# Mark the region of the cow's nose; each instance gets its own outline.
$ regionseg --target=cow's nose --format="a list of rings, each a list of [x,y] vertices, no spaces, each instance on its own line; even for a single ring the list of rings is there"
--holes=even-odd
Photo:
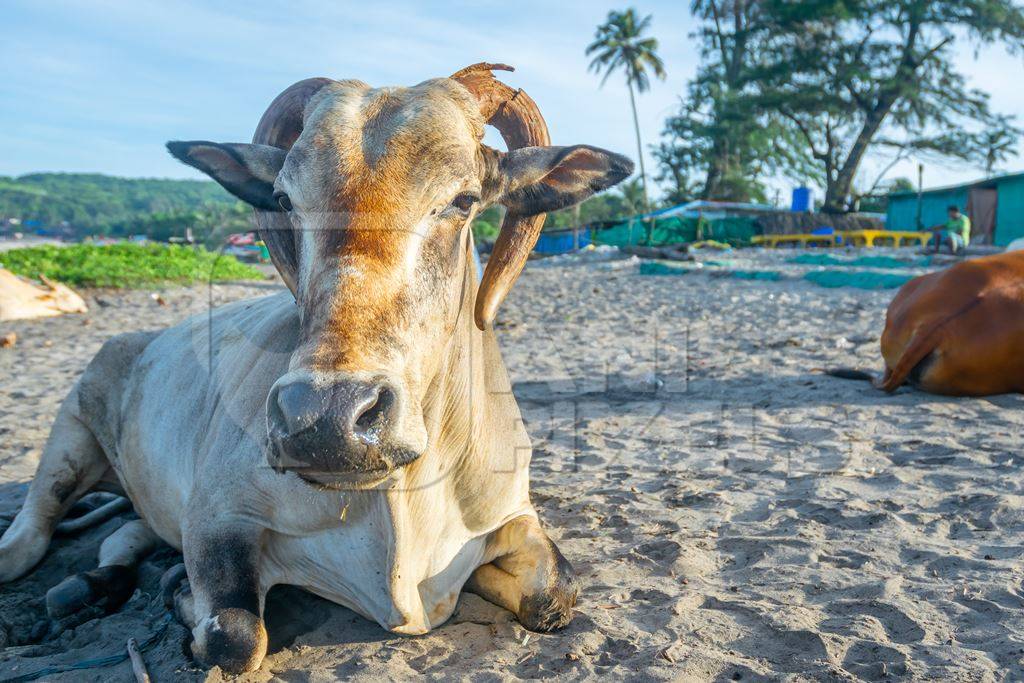
[[[390,465],[381,447],[392,427],[396,404],[395,393],[385,382],[348,380],[317,386],[307,381],[301,380],[274,387],[267,401],[269,434],[277,450],[278,465],[284,469],[306,467],[328,472],[372,470]]]
[[[297,434],[308,428],[313,427],[317,421],[327,410],[327,400],[329,396],[327,392],[316,390],[309,382],[294,382],[281,387],[278,391],[276,397],[276,405],[281,419],[279,424],[280,432],[286,436]]]

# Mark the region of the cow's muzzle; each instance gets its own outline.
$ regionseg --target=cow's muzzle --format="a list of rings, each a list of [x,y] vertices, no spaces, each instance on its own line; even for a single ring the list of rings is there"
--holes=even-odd
[[[395,469],[415,460],[418,454],[398,445],[394,437],[398,410],[398,393],[384,380],[339,379],[320,385],[305,378],[276,384],[267,398],[268,433],[270,440],[269,462],[277,471],[293,471],[308,481],[329,486],[366,483],[382,479]]]

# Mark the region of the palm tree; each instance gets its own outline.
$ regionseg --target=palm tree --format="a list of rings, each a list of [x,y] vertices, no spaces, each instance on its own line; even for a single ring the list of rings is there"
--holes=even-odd
[[[605,72],[601,82],[602,87],[614,71],[620,70],[624,71],[629,92],[638,150],[638,158],[646,212],[650,209],[634,89],[641,94],[650,88],[648,69],[661,79],[665,78],[664,64],[657,54],[658,43],[656,39],[642,37],[651,24],[651,15],[639,19],[635,9],[630,8],[623,12],[610,11],[606,21],[597,28],[594,41],[586,48],[585,55],[594,56],[588,68],[595,73]]]

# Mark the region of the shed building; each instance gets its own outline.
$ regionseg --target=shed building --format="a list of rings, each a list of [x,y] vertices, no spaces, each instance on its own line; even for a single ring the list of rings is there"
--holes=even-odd
[[[920,200],[920,224],[918,220],[918,193],[913,191],[896,192],[888,196],[887,228],[894,230],[911,230],[926,229],[947,221],[947,207],[955,204],[970,217],[972,225],[971,242],[975,244],[993,244],[1004,246],[1016,239],[1024,236],[1024,173],[1014,173],[958,185],[923,190]]]

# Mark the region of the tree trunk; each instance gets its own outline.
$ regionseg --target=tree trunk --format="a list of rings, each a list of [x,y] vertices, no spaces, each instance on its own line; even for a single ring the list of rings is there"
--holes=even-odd
[[[887,97],[870,111],[859,133],[834,178],[828,178],[823,208],[824,213],[843,213],[850,209],[849,202],[856,174],[871,143],[894,104],[895,98]]]
[[[650,213],[650,206],[643,155],[640,130],[638,120],[638,116],[632,82],[627,80],[634,123],[638,152],[638,162],[640,170],[641,184],[643,191],[645,213]],[[652,228],[650,221],[648,220],[646,234],[646,240],[649,242],[651,236]]]
[[[706,200],[712,200],[719,199],[721,182],[725,175],[725,171],[727,167],[727,154],[722,148],[722,142],[717,138],[713,143],[707,174],[702,194],[702,198]]]
[[[627,82],[630,98],[631,108],[634,121],[635,134],[637,142],[638,156],[638,162],[640,171],[642,189],[643,187],[645,211],[649,212],[650,210],[642,148],[642,144],[637,111],[632,82]]]

